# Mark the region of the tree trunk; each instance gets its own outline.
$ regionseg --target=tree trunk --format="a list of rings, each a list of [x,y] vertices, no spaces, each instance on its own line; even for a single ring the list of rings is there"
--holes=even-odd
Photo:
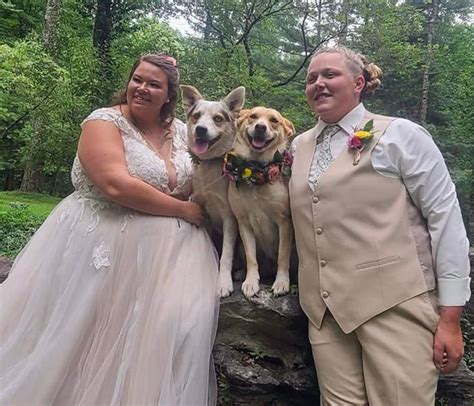
[[[26,192],[39,192],[41,187],[43,178],[41,170],[36,167],[32,162],[28,162],[25,167],[23,176],[22,181],[20,186],[20,190]]]
[[[423,70],[422,89],[421,101],[419,119],[422,125],[425,126],[426,122],[429,100],[430,74],[431,67],[433,56],[433,41],[438,14],[438,0],[432,0],[431,2],[427,27],[427,48],[425,61],[425,65]]]
[[[57,53],[58,22],[62,4],[62,0],[48,0],[44,19],[43,38],[44,45],[50,55],[55,56]]]
[[[14,190],[15,188],[15,176],[14,169],[6,169],[5,171],[5,175],[4,186],[3,190],[8,191]]]
[[[107,101],[110,95],[111,91],[108,87],[108,83],[110,83],[112,69],[111,68],[110,53],[113,18],[112,6],[113,8],[112,0],[97,0],[97,9],[93,31],[93,45],[97,50],[101,72],[103,87],[102,89],[98,89],[101,97],[101,102]]]
[[[41,145],[44,138],[44,122],[45,118],[39,112],[32,117],[32,135],[29,142],[28,151],[24,160],[25,164],[20,190],[30,192],[38,192],[42,184],[43,177],[42,168],[42,163],[38,157],[37,146]],[[58,22],[62,4],[62,0],[48,0],[44,18],[43,37],[43,42],[46,49],[53,58],[57,52],[57,44]]]
[[[42,174],[42,165],[38,158],[37,146],[42,144],[43,132],[43,119],[39,114],[32,117],[32,133],[24,160],[25,163],[23,175],[20,187],[20,190],[27,192],[39,192],[42,182],[43,177]]]
[[[317,16],[318,14],[317,21],[317,28],[316,26],[317,32],[316,37],[317,43],[320,43],[321,41],[322,29],[321,31],[322,17],[322,0],[318,0],[317,5],[317,11],[318,9]]]
[[[255,68],[252,55],[250,46],[248,42],[248,36],[244,37],[243,41],[245,52],[247,56],[247,66],[248,70],[249,78],[252,78],[255,72]]]
[[[348,1],[344,0],[342,3],[342,19],[344,26],[344,28],[340,31],[339,35],[339,39],[338,37],[340,43],[345,43],[347,36],[347,29],[349,22],[349,15],[350,5]]]

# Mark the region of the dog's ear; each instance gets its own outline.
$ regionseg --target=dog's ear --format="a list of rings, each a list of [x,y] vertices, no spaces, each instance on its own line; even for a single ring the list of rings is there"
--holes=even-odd
[[[296,133],[295,128],[292,122],[285,118],[283,118],[283,126],[285,130],[286,136],[289,137],[293,136]]]
[[[182,97],[184,110],[186,114],[187,115],[192,106],[199,100],[203,99],[203,97],[200,93],[195,87],[186,85],[180,85],[180,88],[182,93]]]
[[[240,86],[230,92],[223,100],[229,109],[231,113],[233,113],[234,117],[237,118],[242,107],[245,101],[245,87]]]
[[[248,114],[250,111],[250,109],[244,109],[240,111],[238,119],[238,125],[240,126],[243,121],[247,118]]]

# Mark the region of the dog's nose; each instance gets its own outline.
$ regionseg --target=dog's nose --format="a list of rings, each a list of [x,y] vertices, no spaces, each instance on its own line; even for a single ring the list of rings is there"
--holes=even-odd
[[[265,124],[256,124],[255,126],[255,130],[257,133],[261,133],[261,134],[266,132],[267,128]]]
[[[195,130],[198,137],[202,138],[206,136],[207,132],[207,128],[202,126],[197,126]]]

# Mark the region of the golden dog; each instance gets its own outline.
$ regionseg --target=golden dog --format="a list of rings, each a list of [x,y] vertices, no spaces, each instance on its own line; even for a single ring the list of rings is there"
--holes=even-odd
[[[277,258],[277,273],[272,288],[274,295],[286,294],[289,290],[289,264],[293,239],[293,229],[291,219],[288,192],[288,178],[292,160],[285,152],[288,140],[295,132],[294,125],[276,110],[263,107],[256,107],[249,110],[241,110],[236,141],[232,153],[227,155],[224,173],[231,179],[229,190],[229,204],[237,220],[240,234],[244,247],[247,264],[247,274],[242,286],[243,293],[249,298],[259,291],[259,273],[257,261],[257,246],[269,257]]]

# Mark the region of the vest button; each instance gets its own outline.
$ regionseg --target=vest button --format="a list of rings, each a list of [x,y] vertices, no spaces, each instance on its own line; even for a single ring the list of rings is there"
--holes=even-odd
[[[317,228],[316,229],[316,233],[319,235],[323,234],[323,228],[319,227]]]
[[[327,291],[323,291],[322,294],[322,298],[327,299],[329,297],[329,293]]]
[[[313,202],[314,203],[318,203],[319,201],[319,197],[316,196],[312,198]]]
[[[327,265],[327,261],[323,259],[320,261],[320,265],[323,267],[325,267]]]

